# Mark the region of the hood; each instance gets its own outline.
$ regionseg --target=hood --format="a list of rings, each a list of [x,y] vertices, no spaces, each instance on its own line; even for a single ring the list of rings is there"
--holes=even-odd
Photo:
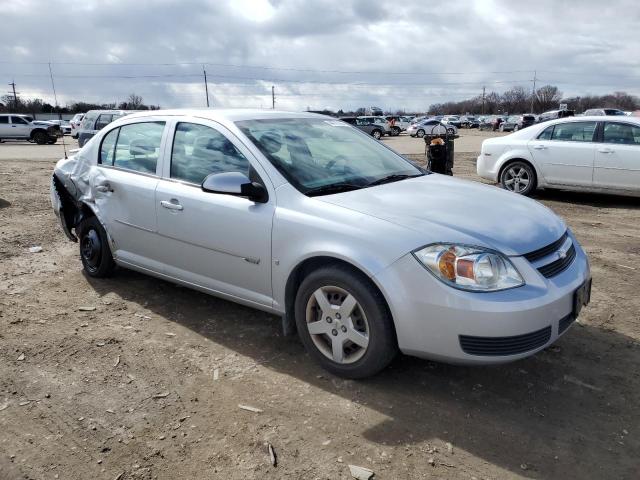
[[[421,177],[343,193],[316,198],[322,201],[388,221],[419,233],[424,237],[423,244],[438,242],[457,242],[495,249],[507,255],[521,255],[546,246],[561,237],[566,230],[564,222],[549,209],[538,202],[499,188],[437,174],[429,174]]]

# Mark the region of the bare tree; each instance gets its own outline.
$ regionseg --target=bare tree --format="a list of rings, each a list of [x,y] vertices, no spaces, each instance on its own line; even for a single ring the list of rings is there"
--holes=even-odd
[[[545,85],[537,90],[536,93],[535,103],[537,106],[539,113],[551,109],[558,108],[562,95],[556,86],[549,85]]]

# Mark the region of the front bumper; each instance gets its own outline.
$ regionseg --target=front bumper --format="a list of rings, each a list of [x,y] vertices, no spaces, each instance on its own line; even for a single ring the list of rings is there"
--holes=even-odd
[[[566,331],[567,323],[571,321],[574,305],[574,294],[578,288],[590,279],[589,261],[573,236],[577,256],[569,267],[554,277],[545,278],[523,257],[510,257],[526,282],[524,286],[508,290],[488,293],[470,292],[454,289],[437,280],[410,254],[403,257],[377,275],[375,279],[387,299],[395,324],[399,347],[403,353],[420,357],[457,364],[488,364],[503,363],[527,357],[545,348],[554,342]],[[466,353],[461,344],[469,338],[481,337],[508,338],[512,342],[520,342],[524,337],[537,339],[532,349],[516,354],[481,355]]]

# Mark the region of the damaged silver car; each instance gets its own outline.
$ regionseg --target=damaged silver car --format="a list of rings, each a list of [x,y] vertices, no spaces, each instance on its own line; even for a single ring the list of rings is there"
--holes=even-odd
[[[287,332],[296,330],[312,357],[330,371],[351,378],[370,376],[385,367],[398,352],[455,363],[490,364],[522,359],[546,347],[566,332],[590,297],[591,278],[587,257],[572,233],[561,219],[538,202],[490,186],[426,172],[345,122],[316,114],[242,110],[185,110],[136,113],[109,124],[69,159],[59,161],[54,171],[51,193],[53,206],[69,239],[79,242],[81,259],[87,275],[103,278],[119,265],[279,315]]]

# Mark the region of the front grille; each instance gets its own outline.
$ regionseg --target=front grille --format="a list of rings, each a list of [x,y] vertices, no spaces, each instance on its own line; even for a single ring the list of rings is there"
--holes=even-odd
[[[526,254],[524,256],[529,262],[533,262],[551,254],[560,248],[566,240],[568,234],[565,232],[558,240],[544,247]]]
[[[544,277],[549,278],[554,276],[565,270],[573,261],[576,255],[576,251],[573,243],[567,252],[566,251],[566,256],[555,261],[545,265],[538,268],[538,270]]]
[[[546,344],[551,337],[551,325],[540,330],[533,332],[521,335],[506,337],[483,337],[460,335],[459,338],[461,347],[464,352],[471,355],[486,356],[503,356],[519,354],[538,348]]]
[[[563,318],[559,321],[558,332],[558,334],[561,334],[572,324],[576,317],[573,313],[571,313]]]

